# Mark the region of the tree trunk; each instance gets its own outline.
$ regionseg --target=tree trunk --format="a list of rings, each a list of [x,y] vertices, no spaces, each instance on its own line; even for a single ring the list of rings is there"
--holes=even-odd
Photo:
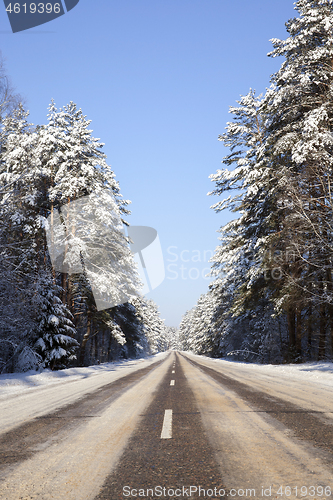
[[[331,352],[331,356],[333,359],[333,308],[331,305],[329,308],[330,330],[330,334]]]
[[[86,333],[84,334],[80,349],[79,362],[79,366],[84,366],[85,355],[86,351],[86,346],[91,334],[91,315],[90,311],[88,311],[87,316],[87,324]]]
[[[67,273],[62,273],[61,276],[61,285],[63,290],[62,291],[62,301],[65,306],[67,303]]]
[[[321,304],[320,306],[320,310],[319,315],[320,313],[319,326],[319,337],[318,356],[318,360],[322,360],[325,359],[325,355],[326,333],[326,317],[325,304]]]
[[[302,316],[302,312],[300,307],[296,307],[296,331],[295,346],[296,354],[298,358],[299,361],[302,353],[301,350],[302,328],[301,320]]]
[[[295,325],[296,327],[295,318],[295,309],[293,306],[289,306],[289,308],[287,314],[288,331],[289,341],[289,348],[291,352],[295,349],[296,341],[296,336]]]
[[[312,308],[312,304],[310,303],[308,311],[308,315],[307,334],[307,357],[309,361],[311,359],[312,347],[312,337],[313,327]]]

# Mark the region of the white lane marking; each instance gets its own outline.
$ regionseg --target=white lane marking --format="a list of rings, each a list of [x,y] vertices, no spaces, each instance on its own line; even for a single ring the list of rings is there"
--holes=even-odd
[[[175,384],[175,380],[171,380],[170,382],[170,386],[174,386]]]
[[[175,370],[172,370],[173,375],[175,372]]]
[[[168,439],[172,438],[172,409],[167,409],[165,411],[163,423],[162,430],[160,438],[163,439]]]

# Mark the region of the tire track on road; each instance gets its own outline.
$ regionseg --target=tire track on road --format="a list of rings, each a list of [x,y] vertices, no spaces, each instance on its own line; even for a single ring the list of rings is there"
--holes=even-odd
[[[329,447],[319,447],[313,442],[304,439],[304,434],[310,429],[300,429],[299,416],[307,416],[307,411],[295,406],[290,407],[290,403],[272,398],[222,374],[190,359],[185,355],[181,355],[181,363],[196,400],[208,436],[227,488],[244,491],[248,488],[255,491],[259,498],[265,498],[261,494],[262,489],[272,491],[271,498],[286,498],[279,496],[280,487],[288,486],[290,492],[289,499],[297,499],[296,488],[315,486],[332,488],[333,457]],[[293,427],[303,434],[302,440],[282,422],[284,418],[294,418]],[[315,418],[316,432],[320,434],[321,422]],[[312,499],[311,493],[301,497],[305,500]],[[277,420],[277,415],[283,415],[282,421]]]
[[[230,377],[225,375],[220,372],[199,363],[185,356],[183,356],[187,361],[197,367],[212,378],[225,387],[233,391],[253,407],[254,411],[259,412],[263,412],[277,420],[292,431],[295,436],[327,451],[331,454],[330,460],[333,464],[333,421],[324,417],[329,413],[325,411],[316,411],[304,409],[300,407],[282,399],[268,395]]]
[[[139,426],[131,438],[117,467],[107,479],[100,493],[94,500],[125,500],[123,488],[127,486],[131,489],[137,491],[137,495],[157,486],[166,487],[165,493],[168,489],[182,491],[183,486],[189,494],[189,486],[200,487],[206,490],[223,488],[221,473],[214,457],[214,453],[206,435],[194,397],[178,360],[178,355],[176,355],[176,363],[164,378],[154,399],[145,413]],[[166,431],[164,439],[162,428],[165,420],[166,410],[173,413],[168,413],[166,427],[170,426],[170,418],[172,418],[171,438]],[[198,493],[192,490],[191,498],[199,498]],[[158,498],[158,496],[145,495],[145,498]],[[208,497],[213,499],[221,497],[212,495]],[[175,384],[170,386],[170,380],[175,380]],[[161,494],[166,500],[170,496]],[[180,498],[190,498],[186,494]]]
[[[36,457],[38,462],[38,455],[55,446],[62,446],[66,441],[71,442],[72,433],[79,433],[94,420],[101,420],[101,427],[103,423],[103,416],[106,410],[149,375],[169,358],[165,358],[146,367],[135,371],[101,387],[93,393],[88,394],[75,402],[65,406],[54,412],[34,419],[6,433],[0,434],[0,475],[2,487],[8,477],[20,467],[24,469],[24,463],[28,464]],[[0,492],[0,498],[17,500],[18,497],[4,496]],[[124,415],[124,424],[127,419]],[[61,478],[55,479],[61,482]]]

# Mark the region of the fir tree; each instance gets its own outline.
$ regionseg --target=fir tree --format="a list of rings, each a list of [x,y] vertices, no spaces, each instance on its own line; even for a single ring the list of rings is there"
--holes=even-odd
[[[75,353],[79,345],[74,337],[76,333],[72,320],[72,316],[67,307],[62,302],[59,297],[59,286],[55,285],[51,274],[42,272],[38,277],[36,284],[36,297],[34,301],[36,320],[36,326],[31,336],[36,339],[33,346],[34,350],[42,357],[42,367],[47,368],[56,369],[63,368],[76,359]]]

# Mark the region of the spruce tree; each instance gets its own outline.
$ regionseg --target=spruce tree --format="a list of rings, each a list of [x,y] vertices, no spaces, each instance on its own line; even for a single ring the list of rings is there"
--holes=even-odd
[[[58,285],[54,284],[52,274],[47,272],[41,272],[37,278],[35,287],[36,291],[36,296],[33,302],[35,310],[36,326],[31,334],[31,338],[35,339],[33,346],[34,350],[42,357],[42,368],[50,368],[51,370],[63,368],[76,359],[76,352],[79,346],[78,342],[75,339],[76,332],[72,320],[73,318],[69,310],[59,297],[60,290]]]

